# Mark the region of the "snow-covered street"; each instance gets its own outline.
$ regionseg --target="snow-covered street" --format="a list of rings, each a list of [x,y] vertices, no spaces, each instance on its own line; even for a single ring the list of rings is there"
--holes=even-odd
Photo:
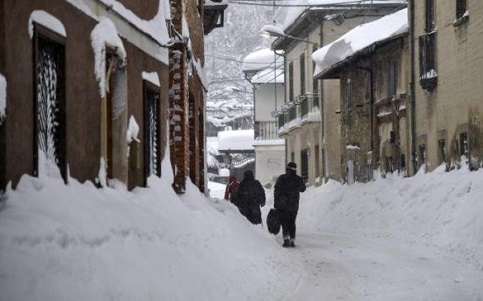
[[[73,179],[65,186],[61,179],[24,177],[16,189],[7,191],[0,213],[0,300],[273,300],[483,300],[483,206],[481,202],[483,171],[470,172],[463,169],[447,173],[441,170],[408,178],[391,175],[366,184],[342,185],[336,182],[329,182],[319,187],[310,187],[302,196],[297,225],[297,247],[292,249],[281,248],[281,237],[269,234],[265,227],[251,225],[231,203],[220,199],[225,185],[210,183],[211,198],[205,198],[191,183],[183,196],[177,196],[170,188],[170,176],[150,180],[150,188],[136,189],[129,193],[121,184],[113,188],[97,189],[90,183],[79,183]],[[265,217],[273,201],[271,191],[267,189],[268,201],[262,212]],[[164,175],[169,175],[168,168],[164,161]]]
[[[433,173],[406,179],[391,175],[386,179],[380,179],[374,183],[343,186],[337,183],[331,183],[324,187],[310,190],[302,196],[298,225],[297,249],[287,249],[287,261],[293,261],[299,274],[291,280],[293,287],[283,300],[483,300],[483,265],[481,248],[471,248],[471,243],[482,242],[481,225],[477,215],[482,212],[482,206],[477,200],[481,187],[477,178],[481,174],[461,171],[449,173],[439,170]],[[281,236],[276,239],[281,245]]]

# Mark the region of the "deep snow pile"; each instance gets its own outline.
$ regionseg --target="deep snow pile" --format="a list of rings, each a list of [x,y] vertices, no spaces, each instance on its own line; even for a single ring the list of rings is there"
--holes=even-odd
[[[270,236],[263,227],[250,225],[230,203],[220,199],[224,186],[210,183],[212,199],[206,199],[191,183],[183,196],[174,195],[170,186],[172,174],[167,173],[165,160],[163,164],[164,179],[150,178],[150,188],[139,188],[129,193],[121,184],[114,188],[96,189],[92,183],[80,183],[71,178],[69,186],[56,179],[24,176],[15,190],[7,189],[0,215],[0,300],[284,300],[304,296],[311,300],[320,300],[308,290],[321,284],[320,292],[336,294],[339,279],[327,269],[338,267],[330,258],[341,259],[337,253],[331,254],[326,241],[310,246],[304,239],[311,233],[320,233],[321,240],[327,237],[338,237],[354,245],[367,239],[383,252],[386,246],[397,249],[399,243],[423,255],[440,254],[439,258],[447,258],[450,266],[463,265],[472,272],[449,280],[455,286],[460,282],[472,290],[470,296],[483,299],[483,289],[479,284],[483,278],[483,207],[482,196],[483,171],[470,172],[464,169],[447,173],[440,169],[428,174],[420,173],[410,179],[391,175],[367,184],[342,185],[335,182],[329,182],[317,188],[311,187],[302,195],[298,224],[298,248],[289,251],[280,247],[280,237]],[[376,280],[364,282],[364,290],[383,293],[385,283]],[[325,274],[315,276],[305,268],[319,265]],[[356,291],[341,300],[363,300]],[[274,202],[268,190],[268,199],[264,215]],[[325,258],[325,268],[318,262],[310,262],[315,258]],[[368,258],[367,266],[374,269],[373,259]],[[412,281],[403,274],[402,282]],[[367,275],[377,275],[375,270]]]
[[[0,213],[0,300],[224,300],[247,299],[262,295],[275,300],[289,287],[284,282],[284,271],[289,265],[281,262],[284,258],[279,246],[262,227],[253,226],[240,216],[236,208],[228,203],[210,201],[200,193],[193,184],[189,184],[186,193],[180,197],[173,192],[168,180],[150,179],[151,188],[145,189],[140,188],[128,193],[123,187],[97,189],[90,183],[82,184],[71,178],[69,185],[63,185],[62,180],[42,177],[38,179],[24,175],[16,190],[9,189],[4,197],[6,201]]]
[[[406,244],[413,244],[430,248],[450,258],[456,258],[471,264],[477,269],[483,271],[483,170],[471,172],[466,167],[446,173],[443,166],[432,172],[426,174],[421,171],[413,177],[407,178],[391,174],[367,184],[357,183],[349,186],[334,182],[330,182],[305,196],[305,206],[301,206],[299,221],[305,228],[347,236],[389,239]]]

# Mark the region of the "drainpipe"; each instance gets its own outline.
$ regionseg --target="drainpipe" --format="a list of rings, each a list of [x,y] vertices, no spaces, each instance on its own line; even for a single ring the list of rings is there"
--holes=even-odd
[[[417,164],[416,141],[416,123],[415,92],[415,49],[414,42],[415,44],[414,21],[414,0],[408,0],[409,12],[409,30],[410,52],[410,101],[411,117],[410,121],[411,139],[411,151],[412,159],[413,175],[417,172]]]

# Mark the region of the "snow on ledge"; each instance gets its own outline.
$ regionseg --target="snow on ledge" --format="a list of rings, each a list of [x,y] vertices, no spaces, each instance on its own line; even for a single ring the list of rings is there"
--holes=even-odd
[[[159,87],[160,87],[160,82],[159,77],[157,72],[142,72],[142,76],[143,80],[145,80]]]
[[[30,40],[33,36],[33,22],[37,23],[49,29],[63,37],[67,37],[66,31],[64,26],[60,20],[48,13],[42,10],[34,10],[30,15],[28,23],[28,29]]]

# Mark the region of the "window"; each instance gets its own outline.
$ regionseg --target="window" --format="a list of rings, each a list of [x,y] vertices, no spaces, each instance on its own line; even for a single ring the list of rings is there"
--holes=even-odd
[[[435,26],[435,21],[434,4],[434,0],[426,0],[425,11],[425,29],[426,33],[432,32],[434,30]]]
[[[348,78],[346,84],[346,105],[348,109],[352,108],[352,83],[350,78]]]
[[[306,94],[305,79],[305,53],[302,53],[300,56],[300,95],[304,95]]]
[[[288,76],[289,86],[288,84],[289,93],[289,97],[288,101],[294,101],[294,84],[293,77],[294,69],[293,62],[290,62],[289,65]]]
[[[66,100],[65,93],[65,52],[64,39],[49,31],[40,26],[35,25],[34,50],[34,63],[35,89],[35,115],[34,126],[36,134],[34,143],[35,147],[34,152],[35,161],[34,171],[34,175],[43,174],[51,174],[54,170],[50,166],[57,166],[64,180],[67,181],[66,153],[66,139],[65,104]]]
[[[430,91],[437,86],[436,58],[436,32],[432,32],[426,34],[419,37],[419,54],[420,76],[420,84],[423,89]]]
[[[159,108],[159,102],[160,98],[159,93],[159,88],[145,81],[143,85],[144,87],[144,162],[145,180],[151,175],[161,176],[160,167],[160,144],[159,139],[160,135]]]
[[[456,19],[459,19],[463,17],[467,9],[466,4],[466,0],[456,0]]]
[[[398,81],[397,74],[397,61],[395,60],[390,60],[389,65],[388,85],[388,97],[390,98],[395,96],[397,92],[397,79]]]

